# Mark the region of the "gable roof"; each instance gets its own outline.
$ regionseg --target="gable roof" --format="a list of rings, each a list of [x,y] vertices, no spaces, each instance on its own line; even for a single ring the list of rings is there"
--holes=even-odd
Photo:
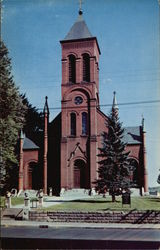
[[[64,40],[71,40],[80,39],[91,38],[93,37],[88,28],[84,20],[83,19],[82,15],[79,15],[78,19],[76,21],[73,25],[68,33],[65,37]]]
[[[31,140],[28,138],[26,137],[24,138],[23,149],[33,149],[31,150],[35,149],[39,149],[39,147]]]
[[[141,130],[141,126],[137,126],[135,127],[125,127],[124,130],[124,135],[123,142],[127,143],[128,144],[141,144],[142,142]]]

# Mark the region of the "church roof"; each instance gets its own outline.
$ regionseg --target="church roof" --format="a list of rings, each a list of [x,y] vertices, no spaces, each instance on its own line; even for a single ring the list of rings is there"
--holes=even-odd
[[[26,137],[24,138],[23,149],[33,149],[31,150],[35,149],[39,149],[39,147],[31,140],[28,138]]]
[[[135,126],[137,127],[125,127],[124,130],[124,136],[123,141],[128,144],[140,144],[142,143],[141,128],[140,126]]]
[[[129,144],[142,144],[142,140],[141,131],[142,127],[140,126],[137,126],[133,127],[124,127],[124,133],[123,142]],[[99,111],[101,115],[103,115],[104,118],[107,119],[107,115],[103,113],[100,109],[97,109],[98,113]]]
[[[82,39],[91,38],[93,37],[88,28],[84,20],[83,19],[82,14],[78,16],[78,18],[71,28],[70,30],[64,39],[64,41],[67,40],[71,40]]]

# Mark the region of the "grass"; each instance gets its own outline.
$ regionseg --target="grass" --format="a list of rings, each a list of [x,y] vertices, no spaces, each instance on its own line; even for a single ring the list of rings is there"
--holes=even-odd
[[[63,204],[54,205],[44,209],[44,210],[53,211],[105,211],[109,210],[118,211],[126,211],[135,209],[138,210],[159,210],[160,212],[160,198],[142,197],[132,197],[131,200],[131,208],[130,205],[122,205],[121,197],[116,197],[116,202],[112,203],[111,199],[110,197],[104,198],[99,198],[95,198],[78,200],[72,201],[66,201],[61,203]]]
[[[67,201],[61,202],[61,204],[51,206],[47,208],[42,209],[44,210],[53,211],[105,211],[109,210],[118,211],[126,211],[134,209],[139,210],[159,210],[160,212],[160,198],[156,197],[131,197],[131,207],[128,205],[124,205],[122,208],[122,204],[121,197],[117,197],[116,200],[118,200],[114,203],[112,203],[110,195],[109,197],[105,198],[98,197],[86,199],[82,199],[71,201]],[[24,198],[22,197],[12,197],[11,200],[12,205],[24,204]],[[0,197],[0,207],[5,207],[5,197]]]
[[[11,203],[14,207],[14,205],[24,204],[24,197],[12,197],[11,199]]]
[[[0,206],[1,208],[5,207],[5,197],[1,196],[0,197]]]
[[[24,202],[24,198],[22,197],[12,197],[11,199],[11,203],[13,206],[17,205],[25,203]],[[5,207],[5,198],[6,197],[2,196],[0,198],[0,206],[1,208]]]

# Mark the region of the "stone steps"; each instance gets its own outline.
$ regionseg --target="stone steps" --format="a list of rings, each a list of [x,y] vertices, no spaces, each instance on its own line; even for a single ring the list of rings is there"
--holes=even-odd
[[[1,217],[3,220],[18,219],[16,220],[21,219],[22,219],[22,217],[23,209],[19,208],[8,208],[4,209],[1,213]]]
[[[73,222],[100,223],[130,223],[134,224],[147,223],[160,223],[160,212],[156,211],[146,211],[140,212],[136,211],[124,212],[111,212],[97,213],[91,212],[87,213],[83,212],[79,213],[73,212],[41,212],[31,211],[30,214],[30,220],[37,221],[41,221],[62,222]]]

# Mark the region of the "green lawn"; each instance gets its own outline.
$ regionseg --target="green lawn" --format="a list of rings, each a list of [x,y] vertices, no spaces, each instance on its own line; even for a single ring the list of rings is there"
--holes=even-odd
[[[44,210],[61,211],[95,211],[120,210],[129,210],[133,209],[142,210],[159,210],[160,212],[160,198],[154,197],[132,197],[131,200],[131,209],[129,205],[124,205],[122,209],[122,206],[121,197],[116,198],[117,202],[113,203],[111,201],[111,197],[104,198],[98,197],[87,199],[83,199],[71,201],[65,201],[58,205],[54,205],[47,208],[42,209]],[[24,204],[24,198],[22,197],[12,197],[12,201],[11,199],[12,205]],[[5,199],[4,197],[0,197],[0,206],[3,207],[5,206]]]
[[[2,209],[5,205],[5,197],[0,196],[0,207],[2,207]]]
[[[24,202],[24,198],[22,197],[12,197],[11,199],[11,203],[13,206],[17,205],[25,203]],[[0,207],[3,207],[1,208],[5,207],[5,197],[0,197]]]
[[[71,201],[66,201],[61,204],[57,205],[54,205],[44,209],[50,211],[50,210],[55,211],[96,211],[119,210],[129,210],[133,209],[140,210],[160,210],[160,198],[142,197],[132,197],[131,200],[131,207],[128,205],[124,205],[122,209],[122,204],[120,196],[115,199],[118,200],[114,203],[111,202],[111,197],[106,197],[108,198],[98,198],[86,199]]]
[[[11,199],[11,203],[14,207],[14,205],[24,204],[24,197],[12,197]]]

